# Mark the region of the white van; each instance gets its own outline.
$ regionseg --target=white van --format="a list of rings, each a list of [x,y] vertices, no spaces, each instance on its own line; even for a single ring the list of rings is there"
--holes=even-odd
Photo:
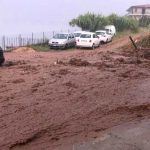
[[[114,37],[116,34],[116,29],[114,25],[107,25],[106,27],[105,25],[105,30],[106,30],[108,34],[112,34]]]
[[[76,41],[78,40],[83,31],[75,31],[74,34]]]

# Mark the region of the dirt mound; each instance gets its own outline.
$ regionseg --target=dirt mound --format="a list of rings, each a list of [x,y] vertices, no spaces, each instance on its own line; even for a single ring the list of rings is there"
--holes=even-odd
[[[33,48],[27,47],[20,47],[15,49],[12,51],[17,53],[18,52],[28,52],[29,53],[36,52]]]

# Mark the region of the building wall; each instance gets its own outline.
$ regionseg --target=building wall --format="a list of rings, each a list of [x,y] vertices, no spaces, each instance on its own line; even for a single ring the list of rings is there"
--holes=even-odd
[[[147,8],[146,10],[146,14],[150,14],[150,8]]]
[[[129,12],[132,14],[142,14],[142,8],[131,8],[133,9]]]
[[[143,9],[141,8],[134,8],[136,7],[132,8],[128,11],[128,16],[131,18],[138,20],[143,16],[144,16],[143,13]],[[147,17],[150,17],[150,8],[145,8],[145,12],[144,15],[145,13]]]
[[[142,14],[142,8],[132,8],[129,12],[129,14]],[[145,14],[150,14],[150,8],[146,8],[145,10]]]

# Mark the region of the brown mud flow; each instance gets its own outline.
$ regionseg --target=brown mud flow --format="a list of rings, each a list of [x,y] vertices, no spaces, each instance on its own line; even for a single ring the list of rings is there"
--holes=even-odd
[[[0,69],[0,149],[5,150],[52,150],[65,149],[67,146],[72,148],[72,144],[79,143],[100,137],[101,133],[112,127],[135,120],[141,120],[150,118],[150,60],[143,57],[141,57],[141,63],[137,64],[135,56],[130,53],[132,49],[123,49],[119,47],[129,43],[128,37],[124,39],[119,39],[119,42],[115,41],[96,50],[76,50],[59,52],[37,53],[5,53],[6,61],[4,65]]]

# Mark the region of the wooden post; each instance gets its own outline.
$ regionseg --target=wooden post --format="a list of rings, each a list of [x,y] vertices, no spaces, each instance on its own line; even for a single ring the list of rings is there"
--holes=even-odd
[[[129,36],[130,39],[136,51],[138,48],[135,43],[131,36]]]
[[[139,54],[139,50],[136,44],[130,35],[129,38],[131,41],[135,49],[136,57],[137,60],[135,61],[138,63],[140,63]]]

